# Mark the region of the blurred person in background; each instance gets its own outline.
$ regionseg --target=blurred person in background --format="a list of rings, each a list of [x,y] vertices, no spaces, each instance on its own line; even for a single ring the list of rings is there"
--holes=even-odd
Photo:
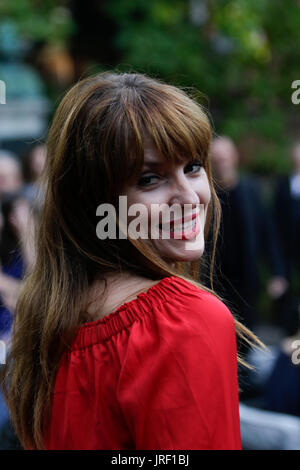
[[[217,242],[216,257],[216,271],[215,288],[217,293],[222,296],[230,309],[245,323],[247,327],[254,330],[259,327],[261,319],[257,311],[258,299],[261,287],[260,282],[260,262],[267,253],[267,261],[271,266],[272,277],[268,282],[267,290],[271,298],[276,299],[284,294],[288,283],[284,275],[283,264],[275,229],[271,215],[264,205],[258,183],[252,176],[240,174],[239,169],[239,156],[237,148],[231,139],[227,137],[218,137],[212,142],[211,151],[212,168],[217,188],[217,194],[221,204],[222,213],[219,238]],[[248,368],[239,367],[240,400],[244,401],[253,395],[253,390],[250,382]],[[250,351],[246,343],[238,339],[238,351],[246,357]]]
[[[33,211],[29,201],[23,196],[22,192],[14,192],[10,194],[6,193],[2,200],[0,216],[0,340],[5,342],[7,351],[9,346],[10,331],[21,285],[25,270],[33,265],[35,260],[34,239],[34,223],[36,215]],[[0,393],[0,449],[16,448],[20,447],[11,425],[8,410]]]
[[[260,289],[259,268],[259,262],[265,252],[267,253],[273,276],[268,283],[268,293],[273,299],[281,296],[287,288],[287,281],[284,275],[284,270],[272,219],[262,200],[258,184],[252,176],[240,175],[239,170],[239,156],[236,146],[229,137],[218,137],[213,141],[211,149],[211,157],[213,172],[217,185],[217,192],[222,208],[222,217],[216,257],[217,277],[217,292],[226,299],[249,328],[255,328],[260,320],[256,311],[256,305]]]
[[[262,404],[265,409],[276,412],[289,414],[300,417],[300,320],[297,332],[292,336],[283,338],[277,348],[274,348],[274,364],[267,379],[264,384],[262,398]],[[300,319],[300,315],[297,317]]]
[[[35,214],[32,208],[35,193],[32,187],[31,191],[24,185],[24,181],[21,162],[15,154],[3,148],[0,152],[0,340],[6,344],[6,352],[9,346],[10,331],[14,313],[25,270],[33,265],[35,260],[34,243],[34,224]],[[0,448],[9,448],[8,441],[17,449],[19,445],[11,426],[8,410],[0,393]],[[31,160],[32,180],[37,177],[43,164],[42,152],[34,152]]]
[[[0,339],[7,340],[12,322],[12,315],[15,307],[20,286],[20,282],[24,273],[25,267],[30,266],[34,261],[34,255],[32,243],[33,233],[31,209],[31,199],[25,190],[24,181],[21,162],[15,154],[7,150],[0,150],[0,191],[1,213],[0,258],[0,299],[1,303],[0,310]],[[33,159],[34,163],[32,166],[36,173],[39,171],[39,162],[40,158]]]
[[[212,142],[211,153],[213,173],[218,187],[217,192],[222,208],[222,216],[216,261],[219,277],[217,281],[219,290],[225,298],[234,305],[237,314],[241,316],[246,324],[255,327],[260,320],[256,312],[256,303],[259,290],[259,263],[264,251],[267,253],[273,274],[267,285],[267,290],[270,297],[277,301],[285,296],[290,282],[283,257],[274,219],[263,204],[258,184],[253,177],[239,174],[239,157],[238,152],[232,140],[226,137],[219,137]],[[300,368],[292,362],[292,355],[295,350],[295,340],[300,340],[300,330],[292,337],[285,337],[277,344],[270,347],[269,353],[258,351],[249,351],[245,345],[240,345],[240,350],[247,355],[247,361],[256,368],[249,372],[244,369],[239,370],[240,398],[240,412],[243,449],[295,449],[295,442],[300,435],[300,422],[295,418],[300,416]],[[282,206],[288,205],[282,202],[281,215],[287,212]],[[277,195],[279,201],[281,196]]]
[[[250,351],[247,357],[247,361],[256,368],[248,373],[248,388],[251,388],[251,397],[240,403],[240,409],[241,429],[243,449],[260,449],[277,450],[282,449],[287,450],[300,449],[300,312],[298,312],[298,330],[294,335],[281,339],[278,344],[271,346],[268,352]]]
[[[23,178],[22,167],[17,155],[10,151],[5,149],[0,149],[0,201],[1,205],[0,242],[0,300],[1,304],[0,309],[0,339],[6,340],[9,334],[10,327],[12,320],[11,312],[15,305],[15,301],[18,290],[19,283],[18,279],[22,277],[22,268],[19,259],[15,257],[14,251],[18,243],[18,237],[16,232],[10,222],[10,217],[13,216],[13,206],[12,202],[23,188]]]
[[[292,170],[290,174],[281,177],[277,182],[274,198],[274,212],[277,231],[279,235],[280,246],[283,254],[285,275],[289,282],[289,288],[282,297],[278,306],[276,314],[278,323],[285,331],[287,335],[294,335],[298,329],[299,325],[300,285],[300,246],[299,242],[300,236],[300,141],[294,143],[291,149],[291,156]]]
[[[0,311],[0,339],[7,340],[8,338],[13,315],[17,300],[22,278],[27,267],[31,267],[35,260],[35,255],[33,242],[34,232],[34,216],[29,203],[19,191],[6,196],[2,202],[1,219],[2,217],[0,245],[0,259],[1,263],[0,276],[0,298],[1,302]]]
[[[23,158],[23,170],[25,182],[23,193],[26,197],[32,204],[36,204],[40,208],[43,198],[43,194],[39,182],[44,168],[46,157],[46,144],[40,143],[32,147],[27,155]]]
[[[22,188],[23,184],[22,166],[19,160],[15,154],[7,150],[0,149],[0,200],[7,194],[9,194],[18,191]]]

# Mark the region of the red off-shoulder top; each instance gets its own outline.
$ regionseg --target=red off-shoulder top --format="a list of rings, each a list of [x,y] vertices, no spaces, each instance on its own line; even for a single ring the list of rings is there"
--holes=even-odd
[[[124,304],[108,316],[80,327],[69,351],[63,355],[56,378],[54,390],[50,424],[45,435],[46,449],[159,450],[227,449],[241,449],[238,390],[236,337],[233,316],[227,307],[213,295],[178,277],[172,276],[163,279],[135,299]]]

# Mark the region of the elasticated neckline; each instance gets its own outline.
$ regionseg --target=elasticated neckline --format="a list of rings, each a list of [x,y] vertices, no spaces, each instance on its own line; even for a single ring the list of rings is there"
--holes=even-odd
[[[141,318],[152,310],[153,305],[157,305],[158,301],[167,301],[173,295],[178,293],[178,291],[185,291],[192,288],[197,289],[197,287],[181,278],[174,276],[164,278],[149,288],[148,290],[137,295],[137,297],[121,305],[113,312],[98,320],[86,323],[79,328],[71,347],[71,351],[85,348],[107,340],[124,329],[132,325],[137,319]]]

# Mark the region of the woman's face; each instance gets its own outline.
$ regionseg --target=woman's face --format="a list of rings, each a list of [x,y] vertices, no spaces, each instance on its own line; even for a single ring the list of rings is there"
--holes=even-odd
[[[144,165],[140,177],[136,184],[126,188],[127,203],[128,211],[133,204],[141,204],[146,210],[128,218],[128,223],[138,216],[142,226],[147,235],[145,242],[150,243],[156,248],[162,258],[169,263],[177,261],[193,261],[200,258],[204,250],[204,230],[207,211],[211,196],[209,183],[205,169],[200,162],[188,162],[171,165],[161,159],[152,147],[148,147],[145,151]],[[175,208],[175,212],[168,210],[171,206]],[[164,211],[158,206],[164,204]]]

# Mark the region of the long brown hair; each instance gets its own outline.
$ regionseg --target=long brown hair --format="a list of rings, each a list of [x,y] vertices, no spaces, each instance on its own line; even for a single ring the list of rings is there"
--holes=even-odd
[[[117,239],[98,240],[96,233],[96,208],[102,203],[117,204],[117,199],[127,185],[137,180],[143,165],[145,137],[150,138],[158,153],[168,160],[201,159],[207,174],[212,194],[205,229],[205,240],[211,228],[213,247],[210,268],[211,287],[213,282],[213,268],[215,247],[220,223],[220,204],[215,192],[208,155],[212,135],[211,126],[206,114],[196,100],[180,89],[140,74],[122,74],[106,72],[80,81],[67,93],[57,109],[48,137],[44,184],[45,197],[37,229],[37,261],[31,271],[26,274],[25,283],[18,301],[12,334],[12,342],[3,373],[3,387],[13,423],[20,441],[25,448],[42,449],[44,432],[50,416],[51,399],[55,378],[62,355],[69,347],[79,326],[85,321],[86,292],[95,279],[105,279],[107,273],[127,271],[155,280],[173,275],[182,277],[203,289],[217,295],[213,290],[206,287],[199,282],[201,260],[189,263],[177,263],[173,269],[143,240]],[[264,346],[254,335],[235,319],[237,337]],[[240,364],[244,363],[242,358],[238,358]]]

